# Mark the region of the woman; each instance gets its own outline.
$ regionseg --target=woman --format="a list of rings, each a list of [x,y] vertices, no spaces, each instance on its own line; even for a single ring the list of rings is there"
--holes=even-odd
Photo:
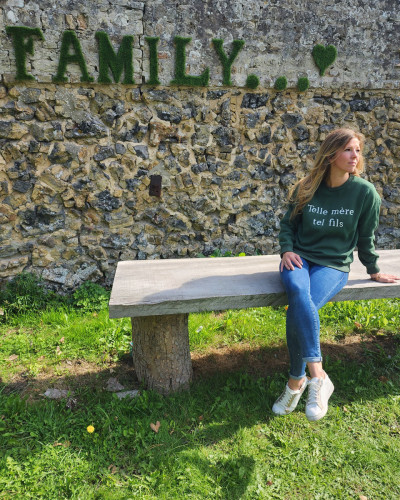
[[[378,224],[380,205],[380,199],[373,185],[358,176],[363,169],[362,151],[364,143],[363,135],[345,128],[331,131],[322,144],[311,172],[294,186],[290,194],[290,207],[282,220],[279,238],[281,250],[280,275],[287,293],[289,302],[286,327],[287,341],[290,358],[290,376],[285,389],[273,406],[272,411],[278,415],[288,414],[295,409],[304,390],[308,387],[308,395],[305,414],[310,421],[320,420],[326,413],[330,396],[335,388],[323,368],[319,337],[319,321],[318,310],[343,288],[347,281],[350,264],[353,260],[353,250],[357,245],[359,258],[373,280],[383,282],[395,282],[396,276],[379,273],[378,256],[374,248],[374,233]],[[305,376],[306,365],[309,371],[310,380]]]

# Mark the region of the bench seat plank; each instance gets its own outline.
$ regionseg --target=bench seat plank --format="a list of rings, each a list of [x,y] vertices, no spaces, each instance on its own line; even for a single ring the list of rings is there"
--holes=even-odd
[[[177,259],[134,261],[123,261],[118,264],[109,305],[110,318],[132,317],[191,313],[195,312],[281,305],[288,303],[280,279],[278,270],[280,259],[279,255],[266,256]],[[356,251],[348,282],[345,288],[334,297],[334,301],[400,297],[400,283],[388,284],[378,283],[370,280],[363,265],[359,262]],[[400,250],[379,250],[379,264],[382,271],[400,276]]]

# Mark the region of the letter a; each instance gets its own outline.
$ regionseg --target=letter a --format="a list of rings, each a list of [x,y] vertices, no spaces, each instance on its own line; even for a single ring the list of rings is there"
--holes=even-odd
[[[89,76],[80,44],[75,32],[71,30],[66,30],[63,34],[61,46],[59,63],[57,73],[53,78],[53,81],[57,83],[67,82],[68,80],[65,74],[68,64],[72,63],[76,63],[79,65],[82,75],[80,80],[83,82],[89,82],[93,81],[93,77]],[[72,47],[74,54],[69,53],[70,47]]]

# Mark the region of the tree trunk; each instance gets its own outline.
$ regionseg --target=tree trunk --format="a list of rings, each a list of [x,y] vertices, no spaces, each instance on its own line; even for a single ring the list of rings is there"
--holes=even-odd
[[[163,394],[167,394],[182,389],[188,389],[192,376],[192,367],[190,354],[188,330],[188,314],[139,317],[132,317],[133,363],[138,379],[144,382],[148,389],[153,389]]]

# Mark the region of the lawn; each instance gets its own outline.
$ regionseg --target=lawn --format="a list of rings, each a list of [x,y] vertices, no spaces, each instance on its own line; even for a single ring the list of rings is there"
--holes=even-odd
[[[106,292],[88,287],[71,299],[35,294],[38,299],[23,300],[19,290],[17,304],[11,293],[3,299],[0,341],[0,499],[71,499],[209,499],[335,499],[396,499],[400,497],[400,307],[397,299],[327,304],[321,311],[322,337],[325,367],[336,387],[327,416],[319,422],[311,423],[304,417],[304,399],[296,411],[287,417],[274,417],[270,407],[283,388],[287,373],[287,357],[284,342],[285,308],[279,307],[190,315],[190,339],[194,370],[194,380],[190,391],[165,397],[142,389],[135,378],[130,355],[130,324],[128,320],[109,320],[107,312]],[[141,389],[138,397],[119,400],[115,393],[105,390],[111,377],[129,389]],[[69,394],[59,400],[50,400],[40,395],[50,388],[69,389]],[[33,283],[27,297],[37,285]]]

